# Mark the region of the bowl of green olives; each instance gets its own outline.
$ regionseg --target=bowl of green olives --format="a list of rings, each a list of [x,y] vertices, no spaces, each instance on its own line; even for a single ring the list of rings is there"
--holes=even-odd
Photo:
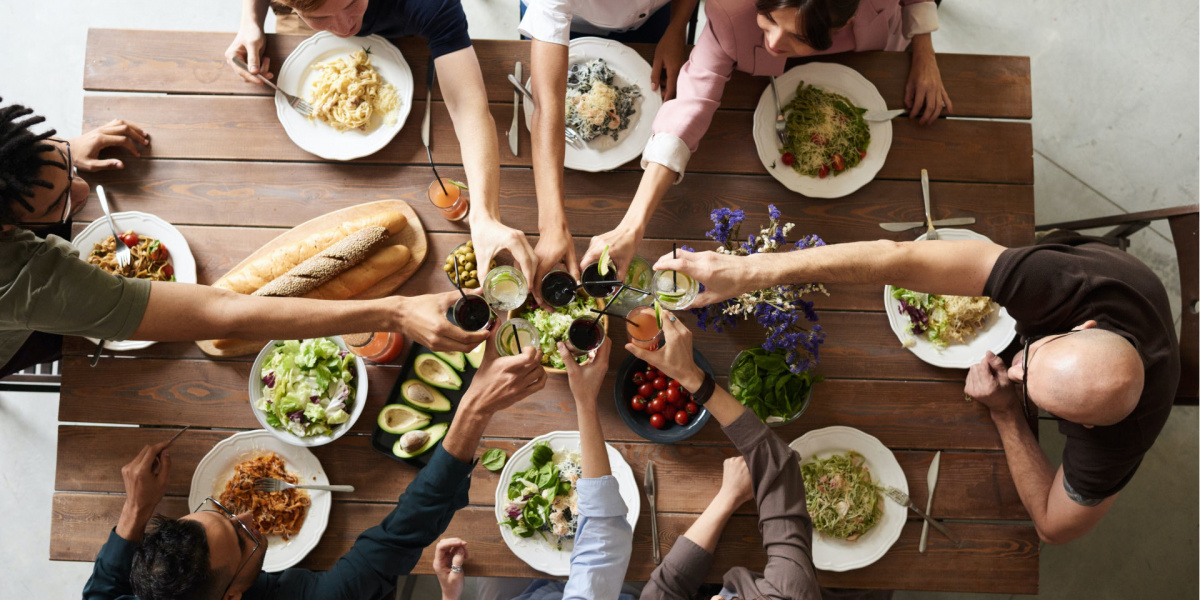
[[[491,260],[489,267],[483,273],[479,273],[472,241],[467,241],[456,248],[447,258],[443,267],[446,274],[451,283],[457,286],[459,282],[455,275],[455,261],[457,257],[457,269],[462,280],[461,287],[471,289],[480,287],[480,278],[497,265],[495,259]]]

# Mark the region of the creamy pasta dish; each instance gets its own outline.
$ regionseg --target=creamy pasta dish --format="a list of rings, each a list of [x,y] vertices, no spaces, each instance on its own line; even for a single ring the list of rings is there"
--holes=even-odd
[[[394,85],[383,80],[371,64],[368,49],[355,52],[348,57],[334,59],[313,66],[319,73],[306,100],[315,108],[311,118],[318,118],[340,131],[355,129],[365,130],[376,113],[389,125],[395,124],[400,101]]]

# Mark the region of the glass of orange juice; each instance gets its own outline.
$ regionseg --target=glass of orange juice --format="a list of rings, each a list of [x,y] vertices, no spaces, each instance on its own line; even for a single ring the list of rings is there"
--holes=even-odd
[[[453,222],[461,220],[466,217],[469,211],[469,203],[467,190],[458,186],[448,178],[442,178],[431,183],[427,191],[428,198],[433,205],[439,208],[446,219]]]

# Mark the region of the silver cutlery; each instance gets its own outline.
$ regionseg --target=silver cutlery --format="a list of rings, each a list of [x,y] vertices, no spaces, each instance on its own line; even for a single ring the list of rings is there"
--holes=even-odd
[[[521,95],[518,91],[514,91],[514,102],[512,123],[507,133],[511,152],[515,156],[519,156],[519,139],[518,120],[520,109],[520,103]],[[522,77],[522,63],[518,60],[515,65],[515,77],[519,82]]]
[[[531,91],[512,75],[508,75],[508,79],[513,86],[525,97],[527,103],[532,107],[537,107]],[[580,134],[570,126],[565,126],[565,140],[574,146],[578,147],[582,147],[584,143]]]
[[[932,525],[952,542],[957,546],[961,546],[961,541],[947,530],[939,520],[933,518],[915,506],[908,495],[901,491],[890,486],[880,486],[880,490],[889,498],[897,503],[910,509],[921,517],[928,523]]]
[[[131,262],[131,251],[121,238],[120,234],[113,219],[107,199],[105,190],[102,185],[96,185],[95,189],[115,241],[115,250],[118,264],[123,269],[129,266]]]
[[[880,223],[879,226],[887,231],[896,232],[901,232],[926,226],[926,222],[898,222]],[[974,224],[977,220],[972,217],[962,217],[960,218],[952,218],[933,221],[932,224],[936,227],[949,227]]]
[[[905,114],[905,109],[895,109],[891,110],[868,110],[863,115],[864,120],[874,122],[884,122],[889,121],[898,116]]]
[[[938,240],[939,236],[936,231],[933,225],[931,215],[929,185],[929,180],[927,170],[921,169],[921,181],[927,227],[926,240],[929,241]]]
[[[292,484],[276,478],[260,478],[255,481],[254,488],[257,491],[271,493],[280,492],[289,489],[298,489],[315,490],[335,492],[355,492],[355,487],[347,485],[302,485]]]
[[[661,550],[658,532],[656,506],[656,489],[655,464],[648,460],[644,480],[644,491],[649,502],[651,514],[652,552],[654,563],[657,565],[661,563]]]
[[[173,436],[169,439],[163,449],[159,454],[155,456],[155,466],[153,470],[157,470],[157,465],[159,464],[161,457],[161,452],[167,449],[185,432],[190,429],[190,424],[181,429]]]
[[[931,513],[933,499],[938,479],[941,453],[939,450],[932,459],[927,476],[927,481],[928,495],[926,513]],[[923,523],[922,532],[919,544],[919,552],[923,553],[926,551],[929,528],[929,522]]]
[[[771,86],[777,110],[777,114],[775,122],[775,130],[781,145],[786,147],[787,143],[786,120],[784,116],[776,85],[776,78],[771,75],[770,80]]]
[[[275,84],[267,78],[259,74],[253,74],[260,80],[268,85],[277,92],[283,95],[290,106],[299,113],[305,116],[311,116],[314,111],[314,107],[305,101],[298,97],[283,91]],[[247,64],[238,57],[234,56],[232,60],[238,67],[244,70],[249,71]]]
[[[424,115],[421,127],[421,139],[429,154],[431,154],[431,141],[430,137],[432,89],[435,81],[435,64],[431,57],[427,66],[427,91],[426,95]],[[432,158],[430,155],[430,160],[432,164]]]

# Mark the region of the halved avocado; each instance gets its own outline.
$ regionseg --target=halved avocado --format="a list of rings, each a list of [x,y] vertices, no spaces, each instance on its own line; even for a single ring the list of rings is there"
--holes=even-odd
[[[428,437],[424,444],[410,452],[405,450],[402,445],[404,441],[403,435],[393,446],[393,454],[400,458],[413,458],[422,454],[430,450],[443,438],[449,427],[449,423],[439,423],[422,430],[417,430],[408,433],[414,433],[417,431],[422,431],[426,433]]]
[[[464,372],[466,367],[466,358],[464,353],[455,351],[456,352],[439,352],[435,351],[434,354],[449,364],[455,369],[460,372]]]
[[[430,415],[404,404],[391,404],[384,407],[379,414],[377,421],[378,426],[386,432],[394,434],[401,434],[428,426],[432,419]]]
[[[420,380],[432,386],[444,389],[453,390],[461,390],[462,380],[458,373],[446,362],[433,354],[421,354],[415,360],[413,371]]]
[[[473,350],[465,355],[467,360],[474,368],[478,369],[481,365],[486,348],[486,341],[483,342]]]
[[[416,408],[432,412],[447,412],[451,410],[451,403],[442,393],[423,382],[415,379],[409,379],[401,384],[401,394],[403,401]]]

